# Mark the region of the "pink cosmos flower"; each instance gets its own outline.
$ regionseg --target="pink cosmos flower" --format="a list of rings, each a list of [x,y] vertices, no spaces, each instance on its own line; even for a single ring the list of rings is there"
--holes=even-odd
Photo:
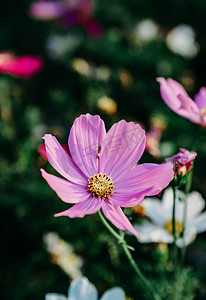
[[[46,152],[46,148],[45,145],[41,144],[38,146],[38,151],[40,154],[44,159],[44,160],[48,160]],[[61,144],[62,147],[66,152],[67,153],[69,154],[68,150],[68,146],[63,144],[62,146]]]
[[[6,73],[15,76],[19,77],[28,78],[32,76],[43,68],[43,62],[42,58],[25,55],[17,57],[16,57],[12,54],[8,52],[4,52],[0,53],[0,73]]]
[[[178,153],[170,158],[169,158],[165,161],[170,162],[173,164],[173,167],[175,174],[180,174],[178,175],[184,176],[189,172],[192,166],[192,164],[197,154],[196,152],[191,152],[183,148],[180,148]]]
[[[170,78],[166,79],[162,78],[157,78],[157,80],[160,84],[160,92],[163,99],[168,106],[175,112],[181,116],[188,119],[193,122],[199,124],[204,127],[206,126],[206,87],[202,87],[196,96],[195,95],[194,101],[191,99],[183,87],[176,81]]]
[[[42,175],[51,187],[64,202],[75,204],[70,208],[54,216],[66,216],[71,218],[80,217],[90,214],[94,214],[101,208],[106,218],[110,220],[115,226],[122,230],[128,230],[132,233],[137,236],[138,234],[122,211],[120,207],[131,207],[138,204],[147,196],[155,195],[168,185],[173,178],[172,163],[166,163],[161,165],[148,163],[136,166],[135,165],[142,155],[145,147],[145,132],[139,125],[132,122],[127,123],[125,120],[115,123],[107,133],[105,127],[103,120],[97,115],[86,114],[81,116],[76,119],[71,129],[68,141],[69,149],[71,156],[65,152],[55,137],[50,134],[46,134],[43,138],[45,142],[47,156],[50,163],[65,179],[60,178],[50,174],[41,169]]]

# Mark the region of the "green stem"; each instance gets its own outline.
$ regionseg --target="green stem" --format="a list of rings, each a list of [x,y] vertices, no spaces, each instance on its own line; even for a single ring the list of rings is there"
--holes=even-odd
[[[110,232],[117,240],[121,245],[131,265],[135,271],[138,276],[141,280],[147,290],[149,290],[154,300],[161,300],[161,298],[154,288],[141,271],[137,265],[129,250],[130,246],[127,245],[123,235],[118,234],[109,224],[104,217],[101,212],[102,211],[98,211],[98,213],[102,222],[105,226]]]
[[[173,187],[173,204],[172,221],[173,236],[174,240],[173,245],[173,250],[174,268],[174,288],[173,299],[176,300],[178,299],[178,279],[177,281],[178,273],[178,262],[177,257],[178,251],[177,253],[176,236],[176,215],[175,217],[176,209],[176,203],[177,191],[177,187]]]

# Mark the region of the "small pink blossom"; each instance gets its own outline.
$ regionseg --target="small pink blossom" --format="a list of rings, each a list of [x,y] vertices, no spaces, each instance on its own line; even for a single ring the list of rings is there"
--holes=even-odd
[[[62,26],[68,28],[75,26],[80,26],[84,28],[92,37],[96,38],[101,36],[102,32],[102,28],[99,22],[95,19],[94,15],[94,4],[92,0],[78,0],[54,1],[50,0],[50,1],[41,0],[35,2],[31,4],[30,9],[30,13],[33,18],[45,20],[59,19]]]
[[[171,163],[166,163],[161,165],[148,163],[135,166],[145,150],[145,132],[139,125],[132,122],[128,123],[124,120],[114,124],[107,133],[102,119],[97,115],[86,114],[81,116],[76,119],[70,131],[68,142],[69,149],[71,156],[65,152],[55,137],[48,133],[44,137],[48,160],[55,170],[62,175],[65,179],[60,178],[50,174],[41,169],[42,175],[51,187],[64,202],[75,204],[70,208],[54,216],[66,216],[71,218],[80,217],[90,214],[94,214],[101,208],[106,218],[110,220],[115,226],[122,230],[128,230],[137,236],[138,234],[121,209],[121,207],[132,207],[138,204],[147,196],[155,195],[165,188],[173,178],[174,174]]]
[[[202,87],[196,96],[195,95],[194,101],[191,99],[183,87],[176,81],[170,78],[166,79],[162,78],[157,78],[157,80],[160,84],[160,92],[163,99],[168,106],[175,112],[181,116],[188,119],[193,122],[198,124],[204,127],[206,126],[206,87]]]
[[[0,53],[0,73],[6,73],[15,76],[19,77],[28,78],[32,76],[43,68],[43,60],[39,57],[30,56],[26,55],[16,57],[12,54],[8,52],[4,52]]]
[[[153,157],[157,158],[161,155],[160,154],[159,146],[163,131],[165,130],[166,125],[164,121],[158,118],[154,117],[151,121],[151,127],[149,131],[146,135],[146,146],[145,150],[147,150]]]
[[[173,164],[174,173],[179,175],[184,176],[190,171],[194,160],[197,155],[197,153],[195,152],[191,152],[185,149],[181,148],[180,148],[178,153],[170,158],[169,158],[165,161],[170,162]]]

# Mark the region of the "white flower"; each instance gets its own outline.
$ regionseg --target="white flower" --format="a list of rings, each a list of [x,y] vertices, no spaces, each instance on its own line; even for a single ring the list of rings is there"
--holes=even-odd
[[[97,300],[98,298],[98,293],[94,285],[85,277],[80,277],[80,278],[73,280],[68,290],[68,295],[67,297],[62,294],[49,293],[45,295],[45,300]],[[115,287],[110,289],[105,292],[104,293],[100,299],[101,300],[126,300],[126,297],[124,292],[121,288],[117,287]]]
[[[189,26],[184,24],[178,25],[180,26],[175,27],[171,30],[167,36],[166,41],[168,48],[173,52],[189,58],[195,57],[198,53],[199,49],[199,45],[195,42],[195,33],[192,27]]]
[[[163,197],[161,202],[159,199],[153,198],[146,198],[140,205],[144,207],[146,216],[150,217],[151,221],[145,221],[141,224],[137,224],[133,227],[139,232],[139,236],[138,241],[141,243],[172,243],[174,239],[172,233],[172,220],[173,198],[173,192],[171,188],[165,190]],[[184,235],[184,241],[180,236],[183,229],[184,209],[184,201],[186,196],[183,192],[179,191],[177,192],[176,207],[176,222],[177,242],[177,246],[182,247],[184,243],[187,245],[191,243],[195,238],[197,234],[206,231],[206,212],[201,213],[205,205],[205,201],[199,193],[195,191],[191,192],[187,197],[187,205],[186,228]]]
[[[47,250],[55,259],[55,263],[61,267],[72,279],[74,279],[82,275],[81,271],[80,270],[82,266],[83,262],[82,258],[75,254],[72,246],[60,238],[58,234],[54,232],[50,232],[46,234],[45,234],[43,238]]]

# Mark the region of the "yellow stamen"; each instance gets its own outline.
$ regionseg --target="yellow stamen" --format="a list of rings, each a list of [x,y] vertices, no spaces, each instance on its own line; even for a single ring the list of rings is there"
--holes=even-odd
[[[204,108],[200,110],[200,113],[202,117],[204,117],[206,113],[206,108]]]
[[[112,177],[106,176],[106,174],[99,173],[97,174],[96,174],[89,179],[88,180],[89,184],[88,185],[88,191],[90,191],[91,192],[93,196],[99,197],[104,199],[113,193],[113,190],[115,186],[111,178]]]
[[[172,220],[171,220],[167,222],[166,223],[164,226],[164,227],[169,233],[173,233],[173,227]],[[180,222],[176,221],[175,224],[175,226],[176,232],[180,234],[183,230],[183,224]]]

